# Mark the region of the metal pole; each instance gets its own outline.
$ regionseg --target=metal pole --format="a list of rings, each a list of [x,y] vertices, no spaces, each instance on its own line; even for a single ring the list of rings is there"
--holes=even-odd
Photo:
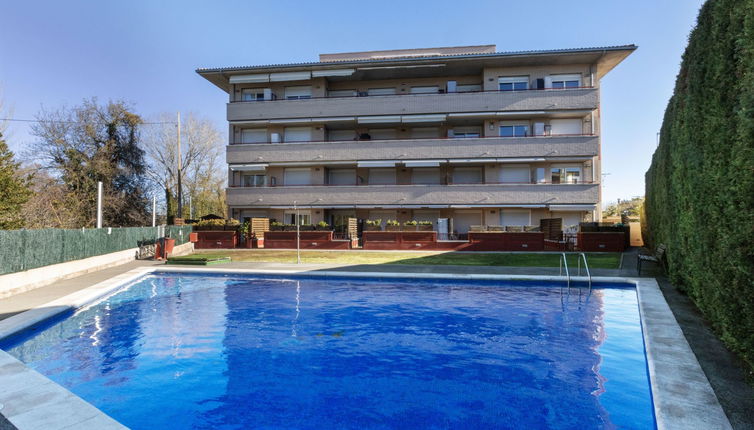
[[[155,227],[156,225],[156,197],[157,196],[153,195],[152,215],[152,227]]]
[[[177,218],[183,218],[182,207],[182,165],[181,142],[181,129],[180,112],[177,112],[177,160],[178,164],[177,169],[177,201],[178,199],[177,208]]]
[[[189,210],[188,217],[189,219],[193,219],[193,214],[192,216],[193,211],[192,202],[192,198],[190,194],[188,198],[189,200]]]
[[[102,203],[103,185],[101,181],[98,181],[97,186],[97,228],[102,228]]]
[[[301,264],[300,251],[300,228],[299,215],[297,205],[295,200],[294,202],[295,219],[296,227],[296,235],[297,257],[297,264]]]

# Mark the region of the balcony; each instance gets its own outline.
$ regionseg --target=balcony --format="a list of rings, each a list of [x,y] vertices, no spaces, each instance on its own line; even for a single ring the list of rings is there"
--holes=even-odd
[[[471,92],[465,93],[385,95],[386,96],[316,98],[293,100],[283,100],[240,102],[230,102],[227,107],[227,116],[229,121],[265,120],[270,119],[324,118],[387,115],[402,115],[448,113],[462,113],[516,111],[581,110],[598,108],[598,90],[594,88],[576,88],[574,89]]]
[[[295,200],[299,206],[311,206],[322,207],[339,206],[352,207],[357,206],[380,207],[388,206],[463,205],[489,206],[506,205],[593,204],[599,201],[599,184],[580,183],[576,184],[487,184],[461,185],[382,185],[360,186],[328,186],[324,185],[250,188],[227,188],[227,205],[237,207],[253,207],[290,206]]]
[[[590,157],[598,155],[599,139],[596,135],[571,135],[572,136],[526,137],[505,137],[413,139],[325,142],[319,142],[288,144],[246,144],[228,145],[226,155],[227,163],[231,164],[281,162],[302,162],[323,163],[323,161],[358,161],[397,159],[444,158],[450,159],[467,158],[561,157]]]

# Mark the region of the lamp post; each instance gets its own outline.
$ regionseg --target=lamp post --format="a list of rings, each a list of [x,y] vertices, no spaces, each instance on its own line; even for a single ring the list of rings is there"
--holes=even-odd
[[[294,221],[296,225],[296,240],[297,260],[297,264],[301,264],[300,253],[300,228],[299,215],[296,201],[294,201],[295,221]]]

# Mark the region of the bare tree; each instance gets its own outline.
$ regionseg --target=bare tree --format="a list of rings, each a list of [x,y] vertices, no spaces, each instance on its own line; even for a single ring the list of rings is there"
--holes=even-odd
[[[210,213],[225,215],[224,185],[226,180],[225,171],[220,165],[223,148],[223,137],[210,120],[189,113],[182,122],[181,131],[181,167],[184,192],[183,217],[189,217],[187,199],[191,197],[195,215],[204,215]],[[177,150],[177,134],[174,114],[164,113],[154,120],[155,125],[145,127],[143,133],[145,150],[148,161],[147,174],[154,186],[164,192],[169,204],[170,196],[177,196],[178,155]]]

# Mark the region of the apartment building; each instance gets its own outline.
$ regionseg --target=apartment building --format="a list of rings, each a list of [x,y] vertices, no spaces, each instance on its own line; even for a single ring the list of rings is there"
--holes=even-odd
[[[340,229],[347,218],[439,221],[446,232],[463,237],[471,225],[536,226],[541,218],[561,217],[566,225],[601,219],[600,79],[636,49],[635,45],[522,52],[497,52],[495,45],[321,54],[318,62],[208,69],[196,71],[228,94],[227,115],[229,123],[227,204],[233,218],[267,217],[284,223],[295,223],[294,203],[299,209],[299,223],[316,223],[323,220]]]

